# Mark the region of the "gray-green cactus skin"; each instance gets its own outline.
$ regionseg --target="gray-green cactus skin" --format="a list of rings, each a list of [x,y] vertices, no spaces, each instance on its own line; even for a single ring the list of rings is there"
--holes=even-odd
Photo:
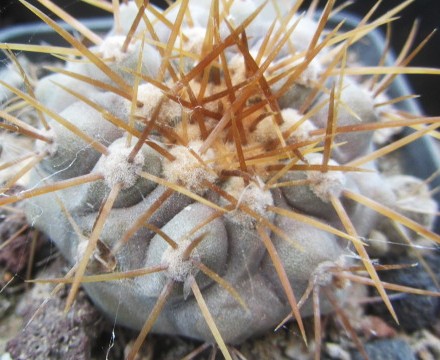
[[[122,280],[82,284],[95,304],[118,323],[139,330],[151,312],[166,283],[171,279],[176,283],[153,328],[155,333],[176,334],[207,341],[213,338],[190,287],[194,277],[225,341],[233,345],[275,327],[291,310],[274,264],[258,231],[259,218],[251,216],[238,205],[243,204],[278,230],[264,227],[276,250],[296,296],[300,298],[315,274],[326,264],[347,265],[352,261],[353,251],[350,241],[303,221],[268,210],[274,208],[305,216],[326,226],[343,231],[343,226],[331,203],[331,197],[340,198],[359,236],[366,238],[378,223],[378,214],[341,196],[345,188],[391,206],[396,201],[393,191],[371,162],[365,167],[368,171],[343,171],[289,170],[277,181],[284,182],[304,180],[304,184],[281,187],[265,187],[272,174],[256,169],[248,180],[235,175],[222,176],[222,170],[228,169],[222,157],[228,151],[232,154],[229,163],[236,162],[234,140],[225,136],[220,139],[221,146],[212,146],[200,156],[206,165],[194,158],[190,150],[197,152],[205,139],[196,131],[191,132],[185,145],[172,144],[159,131],[152,131],[148,139],[174,155],[173,161],[145,143],[132,162],[126,160],[135,143],[124,129],[105,118],[107,113],[129,125],[133,118],[131,100],[61,73],[40,79],[35,90],[38,100],[108,149],[107,156],[100,153],[54,119],[49,119],[53,144],[39,146],[49,154],[32,172],[30,188],[95,173],[104,175],[101,180],[36,197],[26,202],[26,213],[30,223],[50,236],[66,259],[73,265],[80,261],[84,247],[92,231],[102,203],[115,184],[121,184],[122,188],[99,236],[100,247],[90,259],[86,275],[112,271],[120,272],[163,265],[168,268],[161,272]],[[107,65],[132,87],[146,85],[143,80],[137,86],[134,74],[139,70],[152,78],[158,78],[161,67],[161,56],[158,49],[147,43],[141,46],[142,36],[134,37],[127,53],[110,53],[126,35],[137,11],[133,3],[121,5],[121,27],[113,29],[102,44],[92,49],[98,56],[110,58]],[[378,121],[379,117],[372,95],[353,79],[348,78],[341,87],[340,104],[335,121],[340,126]],[[297,110],[316,88],[316,82],[325,67],[319,53],[303,74],[278,100],[279,110]],[[335,136],[329,167],[344,165],[371,152],[373,148],[371,133],[355,132]],[[272,62],[276,63],[308,48],[318,24],[305,17],[290,35],[294,50],[286,44]],[[277,12],[270,1],[246,29],[250,54],[256,54]],[[141,227],[121,246],[120,241],[141,215],[146,213],[161,197],[167,198],[147,220],[179,245],[174,249],[149,227]],[[161,125],[180,129],[189,110],[167,98],[159,115]],[[206,29],[211,1],[189,1],[193,27],[182,23],[182,32]],[[67,64],[65,69],[117,86],[94,65],[87,61]],[[265,119],[256,127],[245,127],[249,147],[271,142],[277,135],[264,128]],[[236,46],[224,50],[226,59],[237,64],[231,71],[232,82],[238,83],[245,79],[244,58]],[[263,2],[255,0],[233,5],[229,10],[230,21],[237,26]],[[196,263],[202,263],[232,285],[245,303],[245,308],[222,286],[200,270]],[[306,122],[313,128],[326,128],[329,106],[325,105]],[[167,184],[153,181],[152,176],[186,189],[210,202],[206,203],[177,191],[166,197]],[[312,149],[297,161],[298,165],[318,165],[324,162],[322,153]],[[147,90],[138,94],[146,118],[154,108],[154,91]],[[204,186],[204,181],[211,182],[237,200],[235,207],[211,188]],[[160,40],[166,43],[171,30],[158,20],[155,29]],[[93,108],[56,84],[79,92],[98,106]],[[190,242],[200,236],[204,238],[187,258],[182,254]],[[306,127],[305,121],[285,140],[285,144],[294,144],[300,131]],[[330,102],[328,89],[317,96],[314,103]],[[197,49],[201,42],[188,45],[183,38],[175,47]],[[201,59],[186,57],[186,66],[192,70]],[[302,316],[313,314],[309,300],[301,309]],[[278,128],[287,129],[293,124],[286,116]],[[227,37],[229,29],[222,23],[219,33],[222,38]],[[166,13],[167,19],[174,20],[180,7]],[[210,132],[217,123],[206,117],[206,126]],[[284,85],[282,81],[271,86],[274,93]],[[329,304],[322,300],[322,313],[330,310]],[[343,301],[347,289],[338,289],[338,295]],[[136,125],[141,132],[146,125],[136,119]],[[194,233],[190,232],[204,222],[208,223]],[[209,203],[227,210],[222,214]],[[286,157],[278,162],[285,165],[290,160]],[[208,83],[213,89],[224,84]],[[163,81],[172,85],[172,79],[165,77]],[[323,145],[322,136],[315,143]],[[141,22],[137,33],[143,32]],[[252,102],[263,101],[256,96]],[[151,174],[147,180],[142,173]],[[108,252],[117,246],[117,252]],[[194,122],[187,125],[193,130]]]

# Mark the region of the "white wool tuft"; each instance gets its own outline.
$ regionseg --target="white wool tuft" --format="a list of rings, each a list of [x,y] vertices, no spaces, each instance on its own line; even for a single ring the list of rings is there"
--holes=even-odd
[[[134,47],[132,44],[129,45],[127,51],[125,52],[122,51],[122,47],[125,41],[126,37],[124,36],[109,36],[108,38],[107,36],[99,47],[99,51],[101,54],[102,58],[107,59],[113,59],[117,62],[120,62],[128,56],[133,51]]]
[[[273,198],[271,192],[263,189],[258,183],[250,182],[246,187],[244,181],[241,177],[231,177],[225,184],[224,189],[227,193],[237,199],[238,203],[236,209],[230,212],[226,215],[230,221],[237,223],[247,228],[251,228],[254,227],[257,221],[254,217],[239,209],[240,204],[245,205],[258,214],[267,218],[267,206],[273,205]]]
[[[110,154],[106,157],[105,157],[103,162],[99,164],[98,169],[103,174],[106,185],[111,188],[119,183],[123,184],[122,188],[125,189],[131,187],[136,183],[145,161],[144,156],[139,152],[134,159],[132,163],[128,162],[128,158],[132,148],[126,147],[123,142],[113,143],[109,148]]]
[[[145,120],[150,120],[156,107],[160,103],[161,98],[165,96],[157,87],[149,83],[145,84],[141,84],[138,88],[138,101],[142,103],[143,107],[136,108],[135,115],[147,119]],[[182,111],[182,106],[179,104],[167,98],[164,98],[158,117],[158,121],[163,124],[175,125],[176,119],[180,119]],[[127,101],[127,111],[130,112],[131,102]]]
[[[206,189],[202,186],[204,181],[214,182],[216,180],[217,176],[213,170],[209,168],[209,163],[206,168],[190,150],[190,149],[197,154],[202,142],[200,141],[194,141],[189,143],[188,147],[181,146],[177,146],[170,150],[170,153],[175,157],[174,161],[165,160],[164,165],[163,172],[166,179],[174,183],[183,185],[190,190],[198,194],[204,193]],[[214,158],[215,154],[213,150],[209,149],[202,155],[199,157],[204,161],[208,161]]]
[[[188,259],[183,258],[185,251],[190,244],[191,244],[191,240],[187,239],[180,242],[177,248],[168,247],[163,254],[161,259],[161,263],[168,266],[166,273],[167,276],[175,281],[180,282],[184,282],[191,275],[195,275],[199,271],[197,267],[192,260],[193,259],[199,260],[199,257],[197,253],[197,249],[194,249]]]
[[[331,170],[327,172],[315,171],[307,171],[306,174],[308,179],[311,180],[311,184],[309,185],[314,194],[319,197],[322,201],[326,202],[330,202],[332,195],[339,198],[341,194],[345,187],[347,179],[344,173],[340,171],[331,171]],[[311,154],[306,157],[310,164],[322,164],[322,154]],[[328,165],[339,165],[336,161],[330,160]]]

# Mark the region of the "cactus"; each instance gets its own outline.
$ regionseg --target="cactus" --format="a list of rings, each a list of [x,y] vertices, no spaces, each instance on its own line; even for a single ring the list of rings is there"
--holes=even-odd
[[[314,315],[319,329],[319,315],[333,310],[332,302],[318,292],[329,289],[342,304],[350,293],[349,269],[360,268],[368,276],[352,275],[351,280],[375,286],[392,315],[396,317],[385,288],[363,241],[381,230],[388,234],[386,217],[407,227],[412,242],[418,234],[439,243],[440,237],[430,230],[437,210],[434,200],[426,199],[423,220],[412,212],[397,213],[396,203],[403,180],[392,180],[379,172],[375,161],[393,148],[375,148],[373,132],[388,128],[426,124],[409,141],[436,130],[439,120],[400,114],[383,92],[395,76],[406,71],[403,66],[365,68],[350,60],[350,47],[374,29],[392,20],[401,6],[367,25],[368,15],[356,30],[346,33],[325,26],[334,9],[334,1],[328,1],[318,21],[298,13],[300,1],[287,6],[286,2],[180,0],[163,11],[134,0],[113,8],[116,23],[104,38],[71,22],[94,45],[88,48],[27,1],[19,0],[71,44],[71,49],[42,46],[38,50],[56,53],[65,59],[65,67],[49,67],[52,73],[32,82],[14,55],[10,55],[17,68],[13,79],[21,78],[23,86],[0,79],[6,98],[15,96],[34,109],[23,120],[5,100],[2,114],[5,125],[11,123],[32,142],[32,164],[16,171],[3,185],[0,206],[6,209],[9,204],[22,203],[28,222],[49,236],[73,267],[69,274],[52,282],[73,283],[65,306],[70,307],[82,285],[98,308],[121,324],[142,331],[130,355],[132,359],[148,333],[175,334],[209,342],[216,341],[226,359],[231,357],[225,344],[239,344],[250,337],[267,332],[285,320],[294,318],[305,341],[304,317]],[[10,188],[29,171],[26,190],[13,195]],[[49,1],[41,1],[62,17],[64,13]],[[357,75],[370,75],[370,83]],[[417,291],[396,286],[397,291]]]

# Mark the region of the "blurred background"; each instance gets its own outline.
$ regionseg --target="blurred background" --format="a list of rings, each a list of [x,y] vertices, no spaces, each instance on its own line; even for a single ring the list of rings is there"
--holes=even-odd
[[[392,47],[397,52],[401,49],[416,18],[420,21],[416,44],[420,43],[431,31],[440,26],[440,0],[414,0],[414,2],[403,11],[399,19],[393,24],[392,41]],[[409,80],[414,92],[421,95],[420,102],[425,113],[432,116],[440,114],[440,76],[408,76]],[[0,29],[23,23],[36,22],[37,18],[16,0],[2,0],[0,7]],[[440,34],[438,32],[410,65],[414,66],[440,67]],[[76,17],[81,18],[109,16],[107,12],[98,9],[79,0],[52,0]],[[347,10],[359,16],[363,15],[375,4],[377,0],[354,0]],[[404,2],[403,0],[387,0],[382,2],[377,12],[377,16]],[[152,0],[149,2],[162,7],[166,7],[166,1],[162,0],[156,1]],[[33,4],[38,6],[38,0],[28,0]],[[307,1],[303,2],[305,7],[312,1]]]

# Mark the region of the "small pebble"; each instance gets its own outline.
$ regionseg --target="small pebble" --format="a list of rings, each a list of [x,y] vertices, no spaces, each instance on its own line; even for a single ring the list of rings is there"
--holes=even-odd
[[[434,325],[439,316],[440,310],[440,299],[437,297],[433,297],[421,295],[415,295],[407,293],[399,293],[402,295],[391,301],[400,323],[399,329],[402,329],[408,332],[413,332]],[[420,264],[416,267],[390,271],[385,271],[380,274],[382,281],[410,287],[432,291],[438,291],[433,280]],[[387,308],[383,303],[373,304],[372,312],[387,320],[392,326],[396,326],[395,322],[391,317]],[[425,258],[434,274],[439,274],[440,254]],[[394,263],[401,264],[410,264],[417,263],[417,260],[409,258],[400,258],[397,260],[383,260],[380,262],[390,264]]]
[[[365,349],[368,356],[370,360],[416,360],[416,359],[410,347],[406,341],[399,339],[386,339],[375,341],[365,344]],[[352,360],[363,360],[362,355],[358,351],[354,351],[352,355]]]

